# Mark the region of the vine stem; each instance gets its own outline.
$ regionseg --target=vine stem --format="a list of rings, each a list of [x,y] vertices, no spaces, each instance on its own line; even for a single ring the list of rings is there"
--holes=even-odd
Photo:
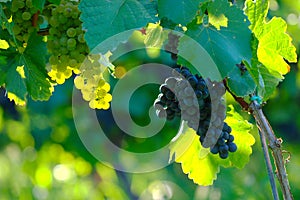
[[[269,179],[271,186],[273,196],[274,200],[279,200],[279,197],[275,181],[274,177],[273,172],[272,166],[269,153],[268,148],[266,141],[265,135],[260,132],[262,131],[259,131],[260,138],[263,151],[265,160],[268,173]]]
[[[280,184],[284,199],[287,200],[293,200],[293,197],[290,188],[285,166],[285,162],[282,153],[282,140],[277,138],[276,137],[273,130],[263,112],[262,113],[261,105],[256,101],[252,101],[250,105],[251,112],[255,119],[262,136],[266,138],[269,142],[269,146],[272,152],[272,156],[273,156],[276,168],[276,174]]]

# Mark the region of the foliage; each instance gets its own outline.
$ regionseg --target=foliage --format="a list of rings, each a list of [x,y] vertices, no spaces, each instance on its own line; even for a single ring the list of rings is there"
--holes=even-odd
[[[128,193],[131,189],[126,188],[127,180],[122,179],[123,175],[100,164],[85,150],[78,137],[72,133],[76,131],[70,120],[72,113],[67,114],[71,108],[65,104],[71,99],[64,99],[62,105],[66,108],[58,108],[57,101],[51,101],[51,97],[60,102],[64,97],[54,96],[60,84],[72,86],[68,79],[81,91],[83,99],[89,102],[90,109],[102,109],[105,117],[109,110],[113,97],[109,92],[113,90],[115,83],[125,75],[137,63],[141,64],[153,61],[150,57],[156,57],[162,63],[185,65],[192,69],[200,70],[202,77],[225,83],[228,91],[236,97],[241,97],[246,103],[250,102],[249,95],[257,95],[266,103],[277,91],[277,87],[286,74],[296,80],[296,75],[288,75],[290,71],[294,72],[293,65],[297,60],[295,44],[299,45],[299,41],[292,41],[286,30],[294,30],[293,36],[297,37],[297,31],[286,24],[285,20],[279,17],[270,17],[268,0],[246,0],[244,5],[241,0],[236,4],[223,0],[216,1],[202,0],[187,0],[177,3],[167,0],[139,1],[117,1],[85,0],[77,1],[59,0],[14,0],[0,2],[0,85],[6,90],[5,95],[16,104],[35,109],[37,104],[31,101],[48,101],[56,109],[60,110],[58,114],[43,108],[51,117],[40,113],[32,119],[41,120],[40,124],[31,119],[35,113],[22,108],[15,112],[21,113],[21,119],[13,120],[0,109],[0,133],[1,140],[0,171],[4,171],[0,178],[6,181],[16,171],[15,178],[27,186],[17,186],[15,195],[9,191],[14,185],[12,181],[0,191],[5,194],[4,199],[17,198],[18,195],[25,199],[32,199],[31,195],[38,199],[49,198],[75,198],[82,199],[89,195],[96,199],[114,198],[119,199],[131,199],[135,194]],[[204,186],[222,182],[215,180],[221,166],[243,168],[249,161],[255,138],[250,134],[252,126],[229,105],[226,121],[233,128],[232,133],[236,139],[238,150],[227,159],[223,160],[203,148],[194,132],[187,128],[179,137],[172,140],[170,150],[170,159],[174,156],[175,162],[181,163],[182,171],[197,184]],[[175,134],[174,124],[179,125],[179,121],[174,121],[164,129],[168,135],[158,142],[157,138],[152,138],[149,146],[145,147],[142,140],[125,137],[119,130],[112,136],[123,148],[133,150],[136,141],[139,152],[144,152],[146,148],[168,143]],[[170,41],[169,33],[177,33],[179,38],[177,63],[172,62],[163,48]],[[192,197],[183,192],[195,190],[184,179],[177,171],[171,173],[177,175],[172,181],[186,189],[177,193],[179,198]],[[144,48],[143,57],[139,52],[116,59],[119,50],[127,47],[134,49]],[[145,109],[133,108],[138,121],[143,122],[149,118],[144,116]],[[270,113],[276,113],[272,117],[279,123],[282,108],[278,109],[271,103]],[[151,99],[153,91],[142,91],[142,98]],[[65,186],[67,190],[60,194],[55,192],[64,182],[69,183]],[[99,118],[106,124],[115,127],[112,119]],[[147,181],[135,180],[143,185],[151,185],[149,182],[155,180],[148,177]],[[272,0],[270,7],[273,13],[280,13],[273,10],[276,1]],[[131,186],[136,190],[139,195],[143,192],[138,186]],[[156,183],[163,189],[169,183]],[[281,101],[288,105],[289,100],[277,97]],[[76,15],[71,15],[70,8],[76,9]],[[290,113],[299,105],[289,106]],[[118,39],[108,41],[112,36],[119,35]],[[153,192],[156,188],[152,185],[147,191]],[[54,20],[56,11],[62,15]],[[283,84],[284,91],[292,88]],[[175,163],[169,170],[177,170]],[[297,88],[300,84],[293,83],[292,87]],[[287,121],[292,115],[282,117]],[[193,51],[192,46],[201,46]],[[245,70],[241,71],[240,66],[245,66]],[[60,172],[68,175],[60,177]],[[237,186],[242,183],[236,180]],[[70,19],[65,21],[64,15]],[[299,181],[292,178],[293,183]],[[61,96],[67,96],[62,91]],[[136,101],[134,105],[143,102]],[[73,143],[74,136],[77,141]]]
[[[233,130],[232,134],[235,138],[235,141],[238,147],[238,151],[232,154],[230,154],[228,159],[224,160],[220,159],[217,155],[208,154],[210,150],[204,148],[200,145],[199,138],[192,129],[186,127],[180,137],[174,142],[170,148],[170,158],[175,157],[175,162],[181,163],[182,167],[184,173],[188,174],[189,178],[199,185],[211,185],[217,177],[217,173],[219,173],[221,167],[233,167],[242,168],[248,163],[252,150],[251,146],[254,144],[255,140],[253,136],[248,132],[252,129],[252,125],[243,119],[239,114],[235,112],[232,106],[229,106],[230,109],[227,114],[226,122],[231,126]]]

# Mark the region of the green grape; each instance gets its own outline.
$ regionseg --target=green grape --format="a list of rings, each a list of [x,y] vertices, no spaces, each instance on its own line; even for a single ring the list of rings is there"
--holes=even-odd
[[[77,65],[78,64],[76,59],[70,59],[69,63],[70,67],[76,67]]]
[[[37,29],[34,27],[29,27],[28,29],[28,33],[31,33],[35,31]]]
[[[101,57],[100,54],[91,54],[90,53],[89,58],[94,61],[98,61]]]
[[[68,7],[64,9],[63,13],[66,17],[70,17],[72,13],[72,9]]]
[[[38,11],[38,9],[34,7],[31,7],[30,9],[30,13],[33,14],[37,13]]]
[[[84,34],[82,34],[82,33],[78,35],[77,40],[81,43],[85,43]]]
[[[49,23],[50,25],[54,27],[58,27],[59,26],[58,19],[56,17],[52,16],[51,18],[50,16]]]
[[[82,63],[86,57],[84,54],[79,54],[77,58],[75,59],[80,63]]]
[[[78,19],[78,15],[79,13],[75,11],[76,12],[73,12],[71,16],[72,16],[73,19]]]
[[[65,5],[66,7],[72,9],[77,7],[72,4],[74,3],[68,2],[67,1]],[[72,11],[72,10],[71,9],[71,11]]]
[[[76,50],[81,53],[87,52],[86,51],[86,46],[87,48],[86,44],[79,43],[78,45],[77,43]]]
[[[32,1],[33,0],[26,0],[26,7],[31,8],[33,6]]]
[[[63,35],[60,39],[59,42],[60,40],[60,45],[63,46],[67,46],[67,40],[68,40],[67,36]]]
[[[16,35],[20,34],[21,30],[20,25],[19,27],[16,23],[13,27],[13,33]]]
[[[67,40],[67,46],[71,48],[72,47],[76,47],[76,40],[72,38],[71,38]]]
[[[75,37],[76,35],[76,29],[72,28],[69,28],[67,31],[67,36],[70,37]]]
[[[28,12],[24,12],[22,15],[22,19],[25,20],[30,20],[31,18],[31,14]]]
[[[49,62],[51,65],[55,65],[58,64],[58,58],[55,56],[51,55],[49,58]]]
[[[64,55],[69,54],[69,52],[68,48],[64,47],[61,47],[60,50],[61,54]]]
[[[32,22],[30,21],[23,21],[22,25],[23,27],[23,29],[30,27],[32,27]]]
[[[13,16],[13,19],[15,23],[20,25],[21,26],[23,25],[21,24],[25,21],[22,19],[22,14],[18,13],[20,14],[15,14],[17,15]]]
[[[25,50],[25,48],[23,47],[18,47],[19,54],[20,52],[22,54]]]
[[[28,41],[28,40],[30,36],[30,34],[29,33],[25,33],[24,35],[23,33],[23,41],[26,41],[24,42]]]
[[[59,41],[55,40],[52,40],[54,47],[55,48],[59,48],[60,46]]]
[[[59,15],[58,18],[58,22],[61,24],[65,24],[67,21],[68,20],[67,17],[66,17],[63,15]]]
[[[59,14],[63,13],[64,9],[64,5],[60,4],[55,10],[59,13],[61,13]]]
[[[23,36],[21,35],[16,35],[16,39],[22,42],[23,42]]]
[[[17,1],[17,5],[19,9],[24,8],[25,4],[23,1]]]
[[[62,55],[60,58],[61,63],[66,64],[67,64],[69,60],[69,56],[67,55]]]
[[[13,12],[17,12],[19,8],[17,2],[18,1],[12,1],[11,11]]]
[[[70,57],[75,59],[81,54],[77,51],[71,51],[70,53]]]
[[[38,16],[38,22],[37,20],[38,24],[43,24],[44,22],[44,17],[42,16]]]
[[[49,34],[52,35],[58,34],[56,33],[58,32],[56,28],[52,27],[49,29]]]

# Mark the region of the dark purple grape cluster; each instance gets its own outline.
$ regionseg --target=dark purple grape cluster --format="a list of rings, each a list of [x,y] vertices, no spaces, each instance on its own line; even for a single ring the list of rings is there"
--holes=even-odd
[[[173,76],[166,79],[164,84],[160,85],[160,93],[154,104],[156,111],[158,117],[167,119],[168,120],[172,120],[176,117],[181,117],[182,120],[186,121],[188,126],[196,131],[197,135],[199,135],[201,144],[206,148],[210,147],[211,153],[215,154],[219,153],[219,156],[223,159],[227,158],[229,152],[234,152],[237,150],[237,146],[233,142],[234,138],[231,134],[231,128],[224,121],[225,117],[225,107],[222,101],[222,95],[224,95],[225,91],[223,84],[209,81],[210,80],[205,81],[199,74],[193,75],[187,67],[183,67],[177,66],[173,72]],[[208,93],[213,90],[212,94]]]

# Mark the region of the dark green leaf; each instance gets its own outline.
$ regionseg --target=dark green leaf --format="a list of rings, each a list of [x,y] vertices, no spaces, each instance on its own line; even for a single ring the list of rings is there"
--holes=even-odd
[[[227,82],[230,89],[235,95],[240,97],[244,97],[254,92],[256,87],[256,85],[253,79],[248,71],[243,72],[236,66],[228,75],[228,77]]]
[[[218,1],[214,1],[209,3],[207,8],[209,15],[208,19],[204,15],[201,23],[195,20],[189,25],[186,34],[197,41],[208,53],[216,64],[221,75],[221,79],[227,76],[241,61],[245,61],[250,62],[251,58],[251,50],[250,45],[251,37],[251,33],[248,28],[249,24],[242,12],[236,6],[232,6],[225,0],[220,0]],[[205,62],[201,64],[205,67],[206,63]],[[184,45],[180,42],[179,46]],[[204,21],[208,20],[208,23]]]
[[[32,0],[32,3],[34,7],[40,10],[43,10],[46,0]]]
[[[2,72],[5,78],[5,87],[7,91],[12,93],[16,95],[17,97],[23,101],[25,101],[27,92],[26,87],[25,81],[17,71],[17,67],[20,66],[20,62],[19,64],[20,59],[20,55],[16,53],[17,54],[11,54],[11,56],[9,59],[8,65],[7,65],[6,69],[4,68],[5,71]]]
[[[130,30],[132,30],[123,35],[118,36],[104,46],[105,47],[100,48],[101,53],[106,53],[106,51],[111,50],[116,47],[119,43],[128,39],[131,34],[133,29],[138,29],[147,25],[148,23],[157,21],[157,17],[155,16],[157,13],[156,6],[157,8],[157,1],[148,1],[126,0],[105,1],[101,0],[81,0],[79,7],[82,13],[80,18],[83,22],[83,26],[87,31],[85,35],[85,38],[90,49],[94,49],[95,47],[106,39],[119,33]]]
[[[47,52],[46,47],[46,43],[42,41],[42,37],[37,35],[35,32],[30,37],[28,41],[28,45],[25,50],[23,54],[21,54],[16,51],[9,50],[6,54],[8,58],[7,64],[3,65],[0,62],[0,74],[1,72],[0,80],[0,84],[4,83],[6,88],[8,92],[12,93],[17,97],[13,98],[16,102],[20,100],[25,101],[27,91],[33,100],[47,100],[50,98],[52,91],[52,87],[49,82],[47,72],[45,68],[45,56]]]
[[[25,66],[24,69],[25,72],[27,89],[33,100],[47,100],[51,97],[51,92],[50,90],[51,86],[48,80],[48,76],[45,67],[45,56],[47,51],[46,47],[46,43],[42,41],[42,37],[35,33],[31,35],[28,41],[28,45],[25,50],[24,54],[21,57],[20,63]]]
[[[196,15],[199,8],[199,4],[206,0],[187,0],[177,1],[176,3],[172,0],[159,0],[158,3],[158,12],[159,16],[161,19],[165,17],[173,21],[174,23],[179,24],[185,26],[194,19]]]

